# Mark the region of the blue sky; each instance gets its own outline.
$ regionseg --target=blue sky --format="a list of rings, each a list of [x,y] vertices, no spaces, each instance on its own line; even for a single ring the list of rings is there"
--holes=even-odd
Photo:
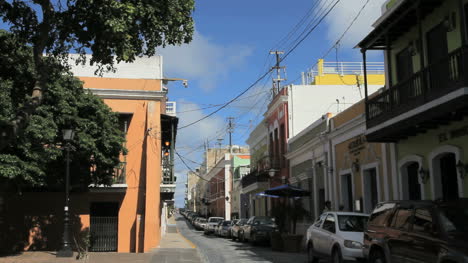
[[[241,0],[235,1],[197,0],[194,16],[196,32],[193,40],[190,44],[158,50],[164,57],[165,76],[189,79],[189,88],[185,89],[178,83],[170,84],[169,98],[178,102],[178,115],[181,127],[201,118],[219,107],[212,106],[229,101],[253,83],[273,62],[273,56],[268,55],[269,51],[275,49],[288,51],[300,33],[318,12],[333,4],[337,0],[297,0],[288,2],[277,0]],[[249,133],[261,119],[268,102],[271,86],[271,78],[266,78],[254,87],[239,100],[207,119],[189,127],[179,130],[176,147],[179,153],[187,159],[187,164],[194,170],[203,159],[203,142],[208,140],[212,148],[218,139],[224,139],[223,144],[228,145],[228,136],[226,132],[227,117],[231,116],[235,118],[234,144],[244,145]],[[286,67],[287,83],[297,80],[301,72],[311,68],[338,39],[368,0],[341,0],[318,27],[281,63]],[[384,0],[370,0],[355,23],[339,44],[338,50],[334,49],[324,60],[329,61],[361,61],[361,53],[353,47],[371,30],[371,25],[379,17]],[[176,173],[178,177],[176,196],[176,205],[183,206],[184,186],[187,169],[176,156]],[[281,42],[305,15],[307,20],[294,35]],[[367,57],[369,61],[383,61],[381,54],[376,52]]]
[[[286,83],[299,83],[300,72],[310,69],[335,43],[366,3],[362,13],[338,46],[324,60],[329,61],[362,61],[359,50],[352,48],[371,30],[371,26],[381,13],[381,7],[385,0],[297,0],[288,2],[279,0],[241,0],[231,1],[209,0],[196,0],[196,8],[193,15],[195,22],[195,33],[192,43],[156,50],[164,58],[164,72],[166,77],[189,79],[189,87],[186,89],[178,82],[169,84],[169,99],[177,102],[179,122],[179,127],[189,124],[216,110],[219,106],[235,97],[248,87],[272,66],[274,59],[269,53],[270,49],[288,51],[296,43],[300,32],[306,32],[317,24],[317,18],[322,16],[334,3],[339,2],[323,21],[281,64],[286,67]],[[257,84],[238,100],[211,117],[178,131],[176,149],[186,159],[188,165],[194,169],[199,166],[203,156],[203,143],[208,140],[210,147],[214,147],[218,139],[222,140],[223,145],[228,145],[227,124],[227,117],[234,117],[235,129],[233,136],[233,144],[244,145],[249,133],[262,118],[270,97],[271,77],[269,76]],[[176,202],[179,206],[183,205],[184,191],[187,169],[176,156],[175,168],[178,178],[176,196]],[[368,61],[383,61],[381,53],[375,52],[368,55]],[[300,21],[298,30],[289,35]],[[5,28],[5,24],[0,23],[0,28]]]

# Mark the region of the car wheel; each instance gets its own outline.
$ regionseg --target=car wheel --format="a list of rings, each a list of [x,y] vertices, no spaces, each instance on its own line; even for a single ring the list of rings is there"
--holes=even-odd
[[[386,263],[385,257],[384,256],[382,252],[378,250],[375,250],[371,252],[370,258],[369,262],[372,263]]]
[[[314,255],[315,253],[312,245],[310,243],[308,246],[308,251],[307,249],[308,255],[308,263],[316,263],[318,262],[318,258]]]
[[[240,242],[245,242],[244,233],[242,232],[239,233],[239,238]]]
[[[339,248],[335,248],[332,253],[332,262],[335,263],[342,263],[343,261],[340,249]]]

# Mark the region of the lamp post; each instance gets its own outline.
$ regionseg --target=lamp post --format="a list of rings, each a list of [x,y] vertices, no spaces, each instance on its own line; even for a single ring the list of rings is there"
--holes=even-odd
[[[66,143],[65,148],[67,153],[66,156],[66,166],[65,189],[65,195],[64,218],[64,227],[62,243],[61,248],[57,253],[57,257],[73,257],[73,251],[71,245],[70,237],[71,229],[70,231],[69,210],[69,198],[70,172],[69,168],[70,158],[70,150],[71,146],[70,141],[73,140],[74,135],[74,131],[71,129],[63,129],[63,138]]]

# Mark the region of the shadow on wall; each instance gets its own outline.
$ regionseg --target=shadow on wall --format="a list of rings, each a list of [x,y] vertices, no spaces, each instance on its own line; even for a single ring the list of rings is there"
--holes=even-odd
[[[62,202],[50,202],[51,196],[44,197],[39,195],[33,204],[30,198],[23,198],[20,196],[4,196],[5,204],[7,208],[0,217],[0,255],[5,255],[19,253],[23,251],[55,251],[59,249],[61,245],[64,225],[63,220],[63,206]],[[76,250],[78,246],[83,248],[89,245],[89,228],[83,228],[80,217],[71,211],[70,220],[72,228],[72,238],[71,236],[72,247]],[[59,197],[58,193],[55,197]]]

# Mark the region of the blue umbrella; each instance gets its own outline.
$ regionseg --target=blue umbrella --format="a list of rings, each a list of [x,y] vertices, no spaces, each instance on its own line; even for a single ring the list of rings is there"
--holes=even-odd
[[[265,192],[260,192],[262,193],[257,193],[256,196],[267,197],[275,198],[279,198],[279,196],[266,194]]]
[[[298,197],[306,196],[310,195],[310,192],[306,190],[287,184],[283,185],[281,185],[264,191],[264,193],[268,195],[272,195],[280,197],[289,197],[287,198]]]

